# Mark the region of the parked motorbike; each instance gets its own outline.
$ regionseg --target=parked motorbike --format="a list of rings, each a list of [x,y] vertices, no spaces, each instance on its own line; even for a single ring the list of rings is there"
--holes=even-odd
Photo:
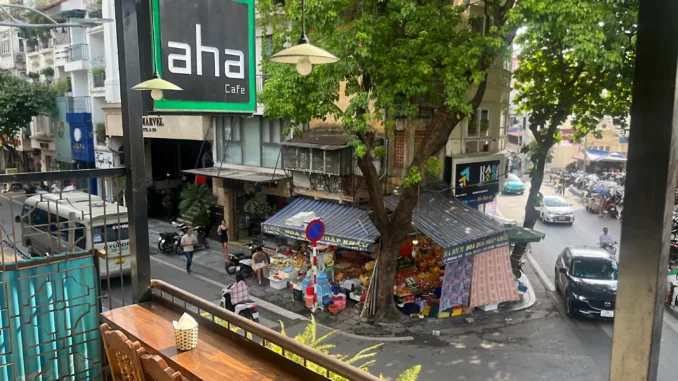
[[[221,301],[220,306],[245,318],[253,321],[257,323],[259,322],[259,315],[256,304],[251,302],[241,302],[235,305],[234,306],[231,302],[230,288],[234,285],[232,284],[227,287],[223,289]]]
[[[197,235],[197,240],[194,246],[195,249],[201,248],[203,247],[207,249],[209,248],[209,243],[207,239],[208,228],[203,226],[197,226],[192,228]],[[179,223],[172,221],[172,225],[180,229],[182,232],[174,249],[177,254],[182,254],[184,250],[180,243],[181,240],[191,226],[185,223]]]
[[[240,253],[231,254],[230,252],[228,255],[229,261],[226,265],[226,272],[231,275],[232,275],[239,271],[242,272],[243,276],[246,277],[252,276],[254,272],[252,266],[252,256],[257,252],[263,250],[263,244],[256,246],[251,242],[247,245],[250,250],[250,254]]]
[[[158,242],[158,249],[162,252],[166,253],[170,253],[174,252],[176,248],[179,244],[181,236],[176,232],[171,232],[167,233],[161,233]]]

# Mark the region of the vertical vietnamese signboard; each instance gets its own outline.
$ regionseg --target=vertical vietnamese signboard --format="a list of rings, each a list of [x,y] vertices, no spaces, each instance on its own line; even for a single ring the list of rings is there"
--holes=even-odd
[[[156,69],[162,78],[179,86],[184,91],[166,91],[163,99],[154,102],[156,111],[228,112],[252,113],[256,110],[255,30],[254,7],[254,0],[153,0],[154,38],[154,61]]]

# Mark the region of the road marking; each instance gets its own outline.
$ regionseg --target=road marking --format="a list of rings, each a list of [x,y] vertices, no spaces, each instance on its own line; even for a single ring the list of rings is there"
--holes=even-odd
[[[525,252],[524,254],[530,264],[544,285],[549,291],[554,292],[556,290],[554,285],[543,270],[537,263],[529,252]]]
[[[311,319],[302,315],[286,310],[274,304],[250,295],[250,299],[259,306],[265,309],[292,320],[301,320],[310,322]],[[414,340],[414,337],[410,336],[394,337],[379,337],[363,336],[341,331],[337,331],[337,333],[348,337],[360,340],[369,340],[385,342],[407,341]],[[201,275],[194,273],[190,275],[203,281],[219,287],[221,289],[225,288],[227,285],[221,283]],[[167,262],[155,257],[151,256],[150,259],[163,265],[183,272],[186,269]],[[318,323],[317,325],[334,332],[335,329]]]

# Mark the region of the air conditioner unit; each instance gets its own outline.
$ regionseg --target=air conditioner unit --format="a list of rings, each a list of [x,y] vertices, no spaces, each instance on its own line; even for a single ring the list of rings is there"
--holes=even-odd
[[[20,63],[25,62],[25,56],[22,54],[17,54],[15,57],[15,62]]]

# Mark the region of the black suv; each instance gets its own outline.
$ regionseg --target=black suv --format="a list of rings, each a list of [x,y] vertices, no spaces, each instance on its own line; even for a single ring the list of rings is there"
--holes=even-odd
[[[596,247],[579,246],[566,248],[558,257],[555,267],[555,289],[564,296],[567,315],[572,317],[577,313],[588,316],[604,318],[613,318],[614,314],[618,275],[617,268],[617,262],[611,258],[606,250]]]

